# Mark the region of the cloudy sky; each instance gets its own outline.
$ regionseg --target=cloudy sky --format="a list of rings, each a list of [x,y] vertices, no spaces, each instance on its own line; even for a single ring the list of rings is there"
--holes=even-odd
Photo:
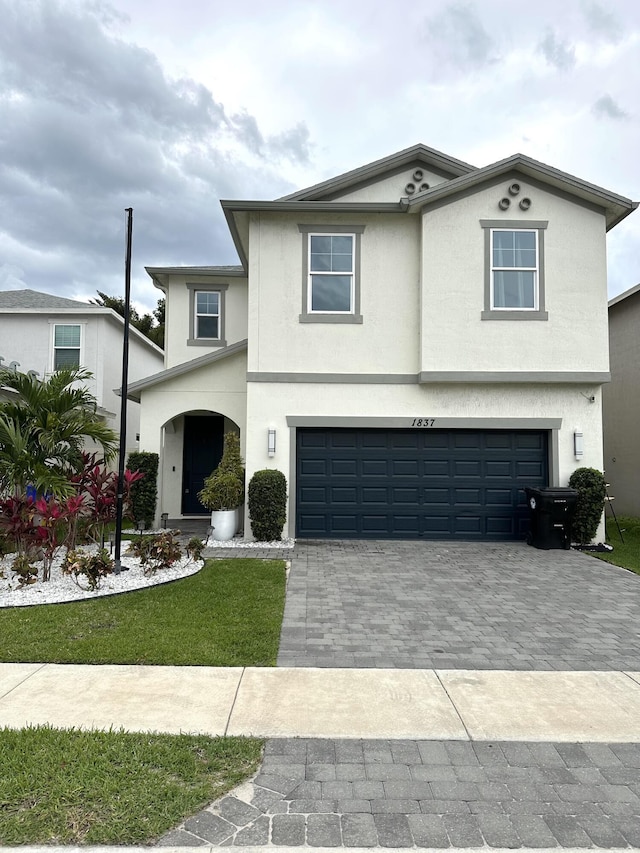
[[[0,0],[0,289],[30,288],[86,300],[98,290],[123,295],[125,208],[134,208],[133,301],[151,310],[158,296],[143,266],[237,263],[218,201],[222,198],[272,199],[420,142],[480,167],[519,151],[634,200],[640,200],[640,2],[633,0],[281,0]],[[609,295],[614,296],[640,281],[640,210],[609,234]]]

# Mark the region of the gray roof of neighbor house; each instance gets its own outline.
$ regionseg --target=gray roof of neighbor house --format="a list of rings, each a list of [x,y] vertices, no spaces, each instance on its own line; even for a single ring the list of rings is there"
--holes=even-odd
[[[633,286],[627,290],[609,300],[608,304],[609,308],[622,302],[628,298],[640,292],[640,283]]]
[[[0,310],[5,308],[12,309],[42,310],[61,309],[68,308],[93,310],[101,307],[99,306],[29,289],[17,290],[0,291]]]
[[[0,291],[0,313],[10,314],[31,313],[42,315],[47,313],[56,314],[71,314],[94,313],[107,317],[111,321],[121,326],[125,323],[123,317],[110,308],[28,289]],[[164,351],[136,328],[130,325],[130,336],[137,339],[160,354]]]

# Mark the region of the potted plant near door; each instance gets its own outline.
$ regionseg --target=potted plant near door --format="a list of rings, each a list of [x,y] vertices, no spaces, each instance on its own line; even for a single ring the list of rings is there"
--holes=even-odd
[[[238,434],[229,432],[225,434],[222,459],[216,469],[205,479],[203,488],[197,495],[205,507],[211,511],[212,538],[221,541],[230,540],[236,532],[238,515],[237,510],[244,501],[244,470],[240,450]]]

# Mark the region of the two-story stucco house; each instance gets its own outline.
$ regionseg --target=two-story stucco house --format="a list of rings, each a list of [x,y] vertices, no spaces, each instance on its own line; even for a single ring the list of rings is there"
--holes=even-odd
[[[120,398],[116,391],[120,388],[122,377],[123,318],[111,309],[27,289],[0,291],[0,365],[26,373],[33,371],[43,378],[62,367],[82,367],[93,373],[86,385],[96,398],[99,411],[108,426],[118,434],[120,430]],[[129,342],[129,376],[134,381],[162,368],[164,352],[131,326]],[[135,403],[127,406],[127,452],[139,449],[140,407]]]
[[[614,497],[616,514],[640,517],[640,444],[638,440],[640,417],[640,283],[609,301],[609,321],[611,381],[604,389],[604,465],[605,475],[610,484],[610,493]]]
[[[636,208],[634,202],[519,154],[480,169],[419,145],[275,201],[222,201],[241,264],[236,267],[147,268],[167,299],[166,369],[130,386],[129,395],[142,403],[141,447],[161,454],[160,510],[175,516],[201,511],[196,491],[219,458],[223,431],[239,429],[249,479],[258,468],[276,467],[286,474],[289,491],[287,534],[302,537],[377,537],[490,540],[523,538],[529,525],[524,486],[565,485],[574,468],[584,465],[602,468],[601,387],[609,378],[605,233]]]

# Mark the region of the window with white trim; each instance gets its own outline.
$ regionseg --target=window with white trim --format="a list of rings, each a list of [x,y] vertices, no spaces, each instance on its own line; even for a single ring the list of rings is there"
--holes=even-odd
[[[54,324],[54,342],[53,365],[54,371],[66,368],[80,368],[81,324]]]
[[[363,323],[360,311],[360,243],[365,226],[329,225],[316,226],[299,224],[299,229],[303,236],[303,290],[301,322],[348,323]]]
[[[538,264],[537,232],[533,230],[513,230],[491,229],[492,243],[491,249],[492,257],[492,291],[491,306],[493,310],[513,309],[526,310],[537,310],[537,286]]]
[[[225,338],[225,300],[228,283],[217,283],[213,285],[191,282],[187,282],[187,287],[189,294],[189,334],[187,340],[187,346],[201,346],[215,348],[223,347],[227,345]]]
[[[544,232],[548,225],[547,221],[527,221],[481,220],[480,224],[485,233],[485,276],[484,309],[481,316],[486,320],[548,320],[548,315],[545,309]]]
[[[354,293],[354,234],[309,234],[309,263],[308,304],[310,312],[352,313]]]
[[[219,339],[220,309],[220,293],[216,291],[197,291],[195,294],[195,339]]]

